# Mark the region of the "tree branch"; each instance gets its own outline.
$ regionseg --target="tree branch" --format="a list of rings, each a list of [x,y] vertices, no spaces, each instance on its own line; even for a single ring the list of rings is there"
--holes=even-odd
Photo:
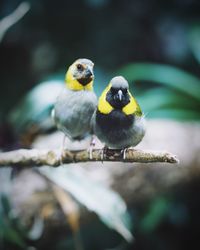
[[[1,42],[4,36],[8,29],[16,23],[28,12],[30,8],[30,4],[27,2],[22,2],[11,14],[5,17],[1,20],[0,21],[0,42]]]
[[[125,153],[125,160],[123,159],[123,155],[120,150],[115,150],[107,149],[103,156],[102,160],[102,149],[94,149],[92,152],[92,158],[90,158],[87,150],[75,151],[70,151],[66,150],[62,153],[58,150],[45,150],[31,149],[29,150],[25,149],[15,150],[16,151],[4,152],[0,153],[0,167],[7,166],[14,166],[23,167],[40,166],[47,165],[55,167],[61,165],[61,163],[91,162],[99,161],[126,162],[135,162],[146,163],[159,162],[174,163],[178,163],[179,161],[176,156],[168,152],[164,151],[154,151],[134,149],[127,149]]]

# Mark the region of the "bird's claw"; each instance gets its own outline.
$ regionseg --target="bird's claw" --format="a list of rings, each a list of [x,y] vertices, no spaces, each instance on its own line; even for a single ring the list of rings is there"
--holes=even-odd
[[[101,151],[101,161],[103,164],[104,157],[106,154],[108,147],[104,146]]]
[[[92,155],[93,151],[93,146],[90,145],[89,149],[87,151],[89,155],[89,159],[92,160],[93,158],[93,153]]]
[[[66,136],[64,135],[61,147],[59,157],[60,166],[61,165],[65,164],[63,162],[64,154],[65,144]]]
[[[96,143],[95,139],[93,136],[92,139],[91,138],[89,149],[87,150],[89,154],[89,159],[92,160],[93,159],[93,155],[92,155],[94,147],[95,147]]]
[[[65,164],[63,162],[64,152],[63,147],[60,151],[59,155],[59,159],[60,165],[61,165]]]
[[[121,152],[123,155],[123,159],[125,162],[126,158],[126,153],[128,149],[129,148],[125,148],[121,150]]]

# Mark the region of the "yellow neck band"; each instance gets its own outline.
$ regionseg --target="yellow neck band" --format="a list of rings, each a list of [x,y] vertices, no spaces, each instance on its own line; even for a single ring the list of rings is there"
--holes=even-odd
[[[98,106],[98,110],[103,114],[108,114],[114,109],[106,99],[106,96],[111,87],[111,84],[109,84],[103,92],[99,99]],[[131,115],[135,114],[141,116],[142,114],[140,107],[137,102],[134,98],[128,90],[128,92],[130,97],[130,101],[124,108],[123,106],[122,112],[126,115]]]
[[[98,110],[103,114],[108,114],[114,109],[109,103],[108,101],[107,103],[106,97],[107,93],[110,89],[111,88],[111,84],[110,83],[102,93],[99,99],[98,106]]]

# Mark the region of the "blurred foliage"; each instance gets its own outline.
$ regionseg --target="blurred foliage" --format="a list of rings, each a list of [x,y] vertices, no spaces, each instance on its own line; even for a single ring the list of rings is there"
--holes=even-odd
[[[193,248],[199,248],[199,237],[198,235],[200,222],[198,214],[199,212],[199,197],[192,193],[199,189],[199,177],[181,185],[177,186],[168,191],[168,192],[153,198],[148,202],[142,205],[142,208],[137,208],[137,222],[135,226],[137,228],[135,236],[138,241],[135,245],[135,249],[165,249],[163,250],[172,249],[181,249],[181,250]]]
[[[140,223],[140,228],[143,232],[147,232],[155,230],[155,229],[160,223],[168,211],[169,207],[169,202],[166,198],[162,197],[159,197],[155,199],[149,207],[148,211]]]
[[[188,35],[189,44],[194,57],[195,57],[196,61],[200,64],[200,22],[197,26],[197,24],[192,25]]]
[[[189,119],[193,120],[200,119],[200,79],[191,74],[187,72],[171,66],[157,64],[141,63],[136,63],[134,64],[130,64],[124,67],[118,71],[118,73],[125,76],[131,83],[135,81],[142,82],[146,81],[146,85],[140,93],[138,99],[143,109],[144,113],[147,113],[147,117],[168,118],[182,119],[186,120]],[[131,86],[134,93],[134,87]]]
[[[24,249],[26,246],[25,239],[26,231],[21,226],[18,219],[12,214],[11,207],[8,198],[4,195],[1,194],[0,199],[0,245],[1,249],[7,249],[6,244],[9,242],[11,245],[19,247],[20,249]]]
[[[8,249],[30,249],[27,247],[33,246],[37,249],[42,249],[41,246],[47,246],[51,248],[48,249],[66,249],[67,246],[70,249],[82,249],[82,244],[88,244],[88,239],[91,243],[91,227],[93,228],[97,227],[94,232],[105,231],[110,235],[108,239],[104,240],[113,244],[121,244],[118,242],[124,242],[123,245],[127,247],[127,243],[120,237],[116,237],[111,230],[118,232],[128,243],[132,242],[133,238],[131,231],[132,223],[125,203],[121,197],[115,192],[99,183],[96,182],[91,179],[85,170],[75,168],[73,166],[66,168],[61,168],[56,169],[44,167],[38,170],[49,182],[49,188],[53,188],[54,192],[56,189],[55,197],[61,206],[62,210],[66,217],[67,221],[66,225],[69,225],[74,235],[72,237],[71,232],[67,231],[67,227],[63,229],[61,233],[64,237],[62,242],[53,242],[51,247],[48,239],[46,243],[43,217],[40,217],[41,211],[34,215],[31,227],[27,228],[21,225],[19,218],[15,214],[15,208],[10,204],[8,194],[1,194],[0,207],[0,248],[5,250]],[[83,225],[83,227],[80,223],[79,213],[76,207],[80,207],[80,204],[98,215],[100,219],[110,230],[107,229],[95,220],[92,220],[92,225]],[[74,201],[68,198],[68,194],[74,197]],[[99,242],[94,243],[100,246]],[[53,237],[57,238],[56,233]],[[102,243],[104,246],[104,241]]]
[[[84,205],[90,210],[96,213],[105,224],[112,229],[116,230],[119,233],[129,242],[133,241],[133,237],[130,231],[131,221],[129,215],[127,211],[126,205],[122,199],[118,194],[113,191],[106,188],[99,183],[95,182],[91,179],[89,177],[86,171],[82,169],[75,169],[73,166],[71,167],[68,166],[67,168],[58,168],[60,169],[46,168],[41,169],[38,171],[68,192],[72,194],[80,203]]]
[[[200,5],[198,0],[190,0],[186,1],[172,0],[165,2],[158,0],[147,1],[143,0],[79,0],[75,2],[60,0],[55,9],[55,1],[40,0],[36,1],[30,0],[30,10],[19,22],[9,29],[0,45],[0,68],[1,82],[0,103],[1,107],[0,114],[3,120],[7,115],[7,111],[12,109],[17,104],[27,91],[53,73],[62,72],[63,76],[67,66],[78,57],[87,57],[93,60],[102,74],[112,77],[114,72],[119,68],[126,66],[133,62],[147,62],[170,65],[181,68],[199,77],[199,29],[200,25],[199,14]],[[21,0],[2,0],[0,6],[0,19],[11,13],[19,4]],[[98,95],[100,87],[110,80],[106,77],[100,80],[96,77],[98,85],[97,89]],[[139,89],[143,90],[143,83]],[[166,117],[170,117],[167,110]],[[172,83],[176,84],[175,77]],[[190,92],[190,82],[188,88]],[[156,111],[153,116],[157,116]],[[162,116],[165,117],[165,111]],[[187,118],[187,112],[184,117]]]
[[[8,117],[9,122],[13,125],[15,132],[18,134],[25,132],[25,130],[31,129],[34,125],[38,125],[41,129],[46,130],[52,126],[51,116],[50,116],[53,105],[55,102],[58,95],[63,87],[63,82],[58,80],[53,80],[49,81],[43,82],[39,84],[29,92],[13,110]]]
[[[169,118],[185,120],[200,120],[200,73],[199,69],[200,59],[200,0],[171,0],[167,1],[155,0],[80,0],[74,1],[30,0],[30,11],[21,20],[8,30],[0,44],[0,124],[6,121],[12,124],[12,129],[6,124],[0,125],[0,147],[4,149],[10,143],[16,143],[12,135],[13,129],[17,135],[33,130],[45,132],[54,126],[50,118],[51,109],[59,91],[62,87],[66,67],[72,63],[76,58],[85,57],[92,59],[95,63],[95,91],[99,95],[111,78],[117,74],[122,74],[128,79],[132,91],[136,96],[147,118]],[[95,212],[108,227],[116,230],[124,236],[130,231],[133,223],[137,239],[135,249],[172,249],[168,237],[176,238],[175,249],[183,249],[184,245],[178,242],[184,242],[183,235],[195,241],[195,235],[199,230],[199,204],[196,185],[192,188],[190,193],[179,190],[172,196],[165,195],[157,197],[147,204],[143,204],[144,209],[134,209],[132,218],[127,214],[123,200],[115,193],[88,181],[85,175],[72,177],[69,173],[58,178],[52,177],[57,182],[62,182],[63,188],[89,209]],[[23,229],[18,220],[14,215],[7,198],[2,195],[0,205],[0,249],[7,249],[27,249],[26,243],[37,240],[43,228],[42,221],[35,221],[33,228],[28,233]],[[82,234],[89,240],[87,249],[91,249],[90,241],[91,235],[95,237],[95,233],[107,232],[107,242],[112,242],[110,231],[102,225],[88,225]],[[0,20],[10,14],[22,2],[18,0],[2,0],[0,4]],[[65,242],[56,242],[58,249],[73,249],[72,239],[68,237]],[[187,224],[193,225],[194,233],[188,234],[187,228],[183,227]],[[105,248],[104,240],[98,244],[92,249]],[[121,245],[112,249],[129,249],[127,245]],[[186,249],[191,249],[191,244],[185,244]],[[100,205],[98,197],[100,192],[102,199]],[[101,206],[108,201],[108,207]]]

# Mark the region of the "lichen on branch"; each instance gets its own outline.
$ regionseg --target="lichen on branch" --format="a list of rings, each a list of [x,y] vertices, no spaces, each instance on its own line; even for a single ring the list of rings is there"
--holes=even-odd
[[[21,149],[13,151],[0,153],[0,167],[6,166],[29,167],[36,166],[40,166],[47,165],[56,167],[62,164],[65,164],[81,162],[104,162],[108,161],[112,162],[147,163],[156,163],[160,162],[173,163],[178,163],[179,161],[176,156],[168,152],[164,151],[156,151],[133,149],[130,148],[125,151],[125,160],[123,157],[123,153],[119,150],[115,150],[107,149],[102,155],[102,149],[93,149],[91,158],[87,150],[72,151],[64,150],[62,153],[58,150],[53,150],[25,149]]]

